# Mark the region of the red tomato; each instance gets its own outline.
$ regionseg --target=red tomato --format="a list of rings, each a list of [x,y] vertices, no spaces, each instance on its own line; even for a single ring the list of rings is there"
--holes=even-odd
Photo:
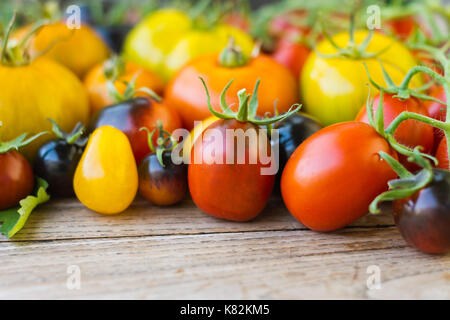
[[[446,106],[434,101],[425,101],[424,105],[428,112],[431,117],[438,120],[445,121],[446,117]],[[441,101],[446,102],[446,96],[443,86],[437,86],[432,88],[429,95]],[[434,130],[435,146],[437,147],[444,136],[443,131],[437,128],[433,128]]]
[[[226,131],[242,129],[248,135],[253,131],[258,135],[261,129],[253,124],[240,122],[236,120],[217,120],[208,127],[202,134],[202,139],[197,139],[194,145],[188,170],[188,180],[190,193],[195,204],[204,212],[215,217],[235,221],[247,221],[256,217],[265,207],[269,199],[274,185],[275,175],[261,175],[261,169],[269,166],[262,163],[260,154],[272,155],[269,138],[264,143],[250,144],[245,144],[245,164],[238,164],[233,139],[227,139]],[[210,129],[217,129],[220,134],[222,144],[212,138]],[[215,146],[214,159],[221,159],[224,164],[213,163],[211,153],[206,150]],[[231,151],[234,156],[234,164],[228,164],[226,160]],[[251,153],[257,156],[254,164],[250,164],[249,157]],[[200,160],[195,163],[196,153]]]
[[[387,183],[397,176],[387,163],[381,159],[378,153],[383,151],[396,158],[396,152],[392,150],[387,141],[378,134],[373,127],[364,123],[355,121],[336,124],[323,129],[313,135],[300,145],[289,160],[283,172],[281,182],[282,197],[288,209],[295,218],[312,230],[325,232],[339,229],[353,222],[367,213],[370,204],[377,196],[388,189]]]
[[[272,56],[275,60],[286,67],[292,72],[296,79],[299,79],[301,72],[303,66],[308,56],[311,51],[306,45],[298,42],[292,41],[286,38],[281,38],[278,43],[275,51]]]
[[[34,186],[34,176],[31,167],[25,158],[16,151],[11,151],[0,155],[0,210],[7,209],[18,205],[19,201],[25,198],[31,193]]]
[[[431,153],[434,146],[433,127],[415,120],[406,120],[400,124],[394,135],[394,136],[398,142],[408,147],[413,148],[420,145],[420,146],[424,147],[424,152]],[[383,99],[383,108],[385,128],[400,114],[404,111],[414,112],[428,116],[429,115],[425,107],[421,104],[419,100],[415,98],[410,98],[405,100],[394,98],[392,94],[386,94],[385,92]],[[366,111],[366,107],[364,106],[356,118],[357,121],[369,123]],[[404,165],[411,169],[416,169],[415,165],[411,164],[405,157],[400,155],[399,158]],[[373,106],[374,114],[378,108],[380,96],[378,94],[374,100]]]
[[[448,155],[447,142],[446,138],[442,139],[437,149],[435,157],[437,158],[438,162],[439,162],[437,167],[442,169],[449,170],[450,170]]]
[[[389,20],[385,22],[386,26],[396,35],[401,39],[404,40],[408,39],[413,33],[415,29],[417,26],[417,24],[413,16],[407,16],[405,17],[398,18],[391,20]]]
[[[306,26],[301,26],[298,22],[307,19],[307,11],[303,10],[295,10],[279,15],[272,19],[268,27],[268,31],[271,36],[277,37],[281,37],[287,34],[306,34],[310,32],[310,28]]]

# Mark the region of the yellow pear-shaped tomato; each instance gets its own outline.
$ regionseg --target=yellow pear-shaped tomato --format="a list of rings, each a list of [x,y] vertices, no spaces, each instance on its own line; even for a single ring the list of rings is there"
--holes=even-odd
[[[319,43],[315,52],[311,53],[304,66],[301,77],[301,93],[304,105],[304,111],[318,119],[322,125],[328,125],[339,122],[353,120],[367,100],[369,90],[368,86],[369,80],[363,62],[367,65],[371,78],[380,85],[385,86],[380,61],[382,62],[385,69],[398,86],[409,69],[417,64],[414,57],[405,46],[392,38],[375,32],[366,49],[366,53],[380,53],[375,57],[367,58],[333,57],[326,56],[337,54],[336,48],[326,39]],[[341,48],[345,48],[349,41],[349,32],[344,32],[333,37],[334,42]],[[361,44],[368,35],[368,31],[357,31],[355,35],[355,44]],[[416,76],[411,84],[414,88],[421,84],[420,78]],[[376,94],[377,90],[372,86],[371,93]]]
[[[97,33],[90,27],[84,24],[78,29],[69,29],[63,21],[59,21],[45,26],[32,36],[29,46],[28,51],[32,58],[46,51],[44,55],[64,65],[74,72],[77,76],[81,78],[93,67],[99,63],[107,59],[109,55],[109,50],[107,46]],[[32,30],[30,25],[16,31],[12,37],[19,39],[24,37]]]
[[[89,112],[89,107],[87,95],[81,82],[72,72],[63,66],[51,60],[44,58],[39,58],[27,64],[15,66],[6,64],[0,61],[0,121],[4,124],[0,129],[0,136],[5,140],[10,140],[25,132],[33,135],[51,129],[51,123],[46,119],[50,118],[56,121],[64,131],[70,132],[77,122],[87,123]],[[50,135],[46,135],[21,150],[28,158],[32,158],[40,145],[52,137]]]
[[[102,126],[93,132],[76,170],[74,178],[74,190],[77,197],[85,206],[97,212],[104,214],[115,214],[120,213],[127,209],[134,199],[138,189],[138,176],[136,164],[130,144],[126,135],[119,130],[111,126]]]
[[[241,30],[231,26],[223,24],[218,24],[211,27],[201,27],[195,22],[191,20],[187,14],[175,9],[161,9],[150,14],[146,17],[131,31],[126,40],[124,46],[124,57],[128,60],[133,61],[154,71],[167,81],[175,72],[187,62],[196,57],[203,54],[214,53],[218,53],[226,47],[230,37],[235,39],[236,44],[240,46],[244,53],[249,55],[253,49],[254,43],[251,37]]]

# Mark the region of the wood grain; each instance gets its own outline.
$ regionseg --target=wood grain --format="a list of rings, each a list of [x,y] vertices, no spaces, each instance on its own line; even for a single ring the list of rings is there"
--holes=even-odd
[[[285,208],[281,199],[274,198],[261,215],[251,222],[239,223],[216,219],[203,213],[188,199],[176,206],[166,208],[154,206],[142,199],[137,199],[127,211],[117,216],[106,216],[91,211],[75,200],[56,200],[39,208],[31,216],[24,228],[14,237],[15,241],[100,238],[111,237],[126,237],[155,235],[196,234],[228,232],[235,232],[279,230],[305,230],[306,228],[296,221]],[[392,226],[393,222],[392,216],[388,214],[367,216],[360,219],[351,226],[355,227],[369,227]],[[4,237],[0,237],[0,241],[9,241]]]
[[[74,200],[60,200],[41,207],[14,240],[0,238],[0,299],[24,298],[33,299],[79,299],[83,298],[162,299],[166,298],[205,299],[296,299],[308,298],[355,299],[427,298],[450,299],[450,255],[440,256],[425,255],[407,246],[395,227],[390,214],[364,217],[345,229],[332,233],[318,233],[308,230],[290,216],[279,199],[273,199],[263,214],[254,221],[247,223],[232,223],[210,217],[202,213],[188,199],[177,207],[161,208],[152,206],[139,198],[126,213],[118,216],[103,216],[90,211]],[[81,290],[69,290],[66,285],[68,277],[67,266],[78,265],[81,271]],[[367,267],[377,265],[381,272],[381,290],[369,290],[366,283],[369,276]]]

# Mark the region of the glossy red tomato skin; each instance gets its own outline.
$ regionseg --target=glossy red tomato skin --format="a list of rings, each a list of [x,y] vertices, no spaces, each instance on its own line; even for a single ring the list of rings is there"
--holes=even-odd
[[[438,162],[437,168],[448,170],[450,170],[449,164],[448,153],[447,145],[447,141],[444,137],[444,139],[442,139],[437,149],[435,156],[437,158]]]
[[[272,56],[275,60],[289,69],[297,80],[298,80],[305,62],[311,51],[306,45],[298,42],[292,41],[286,38],[281,38],[278,43],[275,51]]]
[[[387,143],[371,126],[361,122],[352,121],[340,123],[324,128],[310,137],[298,147],[289,160],[282,174],[281,185],[282,197],[287,208],[296,219],[312,230],[326,232],[339,229],[353,222],[368,213],[368,208],[373,199],[388,188],[387,182],[396,178],[396,174],[385,161],[380,158],[379,151],[383,151],[396,158],[396,154]]]
[[[434,101],[425,101],[424,105],[428,112],[431,117],[441,121],[445,121],[446,117],[446,106]],[[446,95],[443,86],[434,86],[429,93],[430,96],[435,98],[441,101],[446,102]],[[433,128],[434,132],[434,141],[436,149],[439,144],[444,136],[444,132],[437,128]]]
[[[139,97],[105,108],[101,109],[91,121],[88,132],[92,132],[99,127],[106,125],[110,125],[120,130],[126,134],[129,139],[137,164],[139,164],[145,156],[151,153],[148,143],[147,132],[139,130],[144,126],[151,130],[155,129],[158,119],[162,122],[164,130],[170,132],[181,127],[181,121],[176,111],[163,103],[157,102],[151,99]],[[155,134],[155,143],[157,135]]]
[[[406,120],[399,126],[394,135],[397,141],[402,144],[411,148],[413,148],[419,145],[424,147],[423,151],[427,153],[431,153],[434,146],[434,138],[433,127],[415,120]],[[410,98],[405,100],[394,98],[392,94],[384,94],[383,99],[383,110],[385,127],[386,129],[396,117],[404,111],[408,111],[413,112],[427,116],[429,116],[428,112],[418,99],[414,98]],[[358,121],[369,123],[365,105],[355,119]],[[399,159],[404,165],[411,169],[416,168],[404,157],[400,156]],[[374,100],[373,107],[374,113],[375,115],[379,104],[380,97],[378,94]]]
[[[19,204],[19,201],[25,198],[32,192],[34,185],[34,176],[31,167],[27,161],[22,155],[15,151],[11,151],[4,154],[0,154],[0,210],[11,208]]]
[[[249,221],[258,216],[265,207],[273,190],[275,175],[261,175],[261,169],[268,166],[262,164],[259,156],[255,164],[249,164],[248,159],[250,152],[257,152],[261,151],[267,155],[271,155],[270,140],[261,145],[246,146],[246,164],[226,164],[226,158],[230,151],[230,139],[226,139],[226,129],[253,130],[259,132],[259,128],[251,124],[239,122],[235,120],[218,120],[209,126],[202,134],[203,139],[197,139],[193,148],[191,160],[188,169],[188,181],[190,193],[195,204],[204,212],[215,217],[232,221]],[[221,158],[224,164],[207,164],[208,157],[203,152],[215,142],[208,141],[208,133],[209,129],[217,129],[223,137],[222,142],[223,148],[218,148],[216,157]],[[197,153],[203,159],[202,163],[196,163],[194,158]]]

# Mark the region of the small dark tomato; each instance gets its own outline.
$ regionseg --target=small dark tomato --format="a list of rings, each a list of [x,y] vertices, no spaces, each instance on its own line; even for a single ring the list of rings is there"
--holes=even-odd
[[[438,169],[434,169],[434,179],[427,187],[419,191],[409,198],[394,201],[394,215],[396,224],[404,239],[412,246],[424,252],[434,254],[442,254],[450,252],[450,172]]]
[[[15,150],[0,154],[0,210],[7,209],[17,205],[20,201],[32,192],[34,185],[34,176],[31,167],[25,158]]]
[[[276,179],[275,192],[279,193],[280,189],[279,187],[282,173],[285,166],[290,157],[301,143],[318,131],[322,129],[322,126],[312,118],[299,112],[283,121],[276,129],[278,129],[279,137],[278,142],[272,139],[271,144],[274,149],[278,143],[279,150],[279,168]]]
[[[166,206],[175,204],[183,200],[187,191],[187,168],[185,164],[176,165],[172,162],[170,153],[164,153],[162,156],[164,167],[160,164],[156,154],[152,154],[143,159],[139,167],[139,192],[141,195],[152,203],[161,206]]]
[[[65,139],[58,139],[47,143],[40,148],[34,162],[34,168],[36,175],[42,178],[48,182],[49,186],[48,190],[51,195],[59,197],[70,197],[74,195],[73,184],[73,179],[75,171],[83,153],[83,148],[76,145],[67,143]]]

